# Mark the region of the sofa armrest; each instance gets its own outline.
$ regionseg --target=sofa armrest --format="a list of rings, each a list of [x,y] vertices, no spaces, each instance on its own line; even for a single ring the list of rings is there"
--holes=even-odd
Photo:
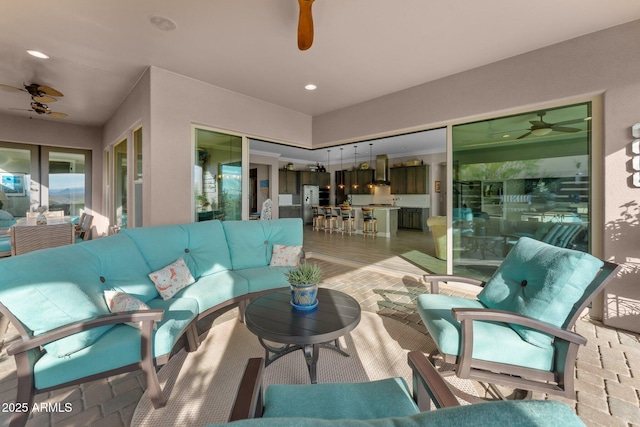
[[[134,311],[108,314],[62,326],[47,332],[41,335],[28,338],[14,343],[7,348],[7,355],[13,355],[25,352],[73,334],[94,328],[111,324],[115,324],[129,322],[142,322],[142,327],[143,331],[147,328],[152,331],[154,322],[158,322],[162,320],[164,310],[140,310]]]
[[[421,411],[430,409],[430,402],[433,402],[437,408],[451,407],[461,405],[451,390],[446,382],[422,352],[413,351],[408,353],[408,363],[413,372],[413,397]]]
[[[264,358],[251,358],[248,362],[239,387],[233,404],[229,422],[237,420],[253,418],[258,418],[262,416],[263,407],[262,396],[263,392],[262,388],[262,374],[264,367]]]
[[[483,281],[464,276],[450,275],[440,275],[424,274],[423,278],[425,282],[430,284],[430,288],[431,294],[439,294],[439,282],[458,282],[483,287],[486,283]]]

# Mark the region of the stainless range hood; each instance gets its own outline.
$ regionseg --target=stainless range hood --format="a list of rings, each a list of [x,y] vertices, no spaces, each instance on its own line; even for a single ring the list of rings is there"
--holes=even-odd
[[[389,163],[387,155],[377,155],[376,158],[376,163],[374,184],[377,186],[386,186],[390,185],[389,178]]]

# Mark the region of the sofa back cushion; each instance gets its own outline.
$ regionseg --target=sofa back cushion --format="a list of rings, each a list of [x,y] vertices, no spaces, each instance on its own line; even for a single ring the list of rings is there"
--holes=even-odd
[[[270,249],[264,233],[261,221],[224,221],[223,225],[225,232],[228,247],[230,252],[233,269],[236,270],[246,268],[266,266],[270,257]]]
[[[120,231],[133,239],[151,271],[157,271],[182,257],[196,279],[202,276],[230,269],[232,265],[223,229],[220,221],[214,220],[188,224],[156,226],[127,229]]]
[[[302,218],[288,218],[286,219],[251,221],[225,221],[223,224],[234,270],[246,268],[261,267],[269,265],[274,244],[293,246],[301,246],[303,239]]]
[[[106,290],[114,290],[127,293],[144,302],[158,297],[158,292],[148,276],[151,270],[133,240],[125,232],[107,237],[88,241],[79,246],[97,257],[98,261],[98,275]]]
[[[557,247],[526,237],[521,237],[495,273],[478,295],[478,299],[489,308],[515,312],[560,327],[565,323],[575,303],[585,297],[585,290],[595,277],[603,265],[602,261],[586,253]],[[514,330],[529,343],[543,347],[549,345],[551,339],[548,335],[517,325],[511,325]]]
[[[93,254],[85,250],[79,245],[69,245],[60,247],[40,250],[0,261],[0,302],[35,336],[65,325],[109,313],[103,297],[103,284],[99,278],[99,259]],[[75,334],[45,345],[47,352],[59,357],[75,352],[90,345],[112,326],[105,326]]]

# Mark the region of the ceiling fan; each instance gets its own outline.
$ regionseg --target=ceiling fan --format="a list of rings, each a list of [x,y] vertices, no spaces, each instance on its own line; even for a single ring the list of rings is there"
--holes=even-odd
[[[13,110],[31,111],[36,113],[40,115],[45,114],[51,117],[60,119],[67,117],[67,114],[65,113],[51,111],[48,105],[36,101],[32,101],[30,105],[32,109],[17,109],[13,108]]]
[[[527,132],[515,139],[523,139],[533,134],[535,136],[543,136],[555,131],[559,132],[572,133],[578,132],[582,129],[570,127],[565,127],[565,125],[582,122],[585,120],[583,119],[575,119],[557,123],[549,123],[544,121],[543,118],[547,112],[541,111],[536,114],[541,118],[538,120],[533,120],[528,122],[532,125]]]
[[[0,88],[25,92],[30,94],[32,100],[30,105],[31,109],[22,109],[12,108],[10,109],[36,112],[38,114],[45,114],[55,118],[63,118],[67,117],[67,113],[55,112],[51,111],[47,104],[53,102],[57,101],[56,97],[63,97],[63,94],[57,90],[48,86],[33,83],[28,85],[24,84],[24,88],[20,88],[8,85],[0,84]]]
[[[0,84],[0,88],[6,89],[26,92],[30,94],[34,101],[42,103],[49,103],[57,101],[56,97],[61,97],[64,95],[57,90],[47,86],[34,83],[27,85],[25,83],[24,88],[20,88],[8,85]]]
[[[312,5],[315,0],[298,0],[300,9],[299,13],[298,32],[298,46],[299,50],[306,50],[310,48],[313,42],[314,32],[312,13]]]

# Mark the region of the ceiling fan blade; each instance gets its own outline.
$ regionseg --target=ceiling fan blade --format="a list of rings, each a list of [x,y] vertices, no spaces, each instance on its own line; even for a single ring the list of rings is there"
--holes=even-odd
[[[56,112],[49,112],[51,113],[46,113],[50,116],[54,118],[66,118],[68,115],[66,113]]]
[[[310,48],[313,42],[314,34],[312,11],[312,5],[314,0],[298,0],[300,9],[299,13],[298,32],[298,46],[299,50],[306,50]]]
[[[583,118],[579,119],[576,119],[560,122],[554,124],[553,126],[562,126],[570,124],[582,123],[585,122],[585,119]]]
[[[42,85],[41,85],[37,87],[38,91],[39,91],[46,94],[47,95],[57,97],[63,97],[63,94],[55,89],[52,88],[48,86]]]
[[[552,128],[554,131],[572,133],[579,132],[580,130],[581,129],[568,127],[563,127],[554,125]]]
[[[47,95],[43,96],[33,96],[33,100],[37,102],[44,103],[48,103],[55,102],[58,100],[57,99],[50,96],[45,96]]]
[[[542,128],[549,127],[550,125],[543,121],[539,120],[535,120],[533,121],[529,121],[529,123],[531,123],[533,127],[538,128]]]
[[[517,140],[526,138],[527,137],[533,132],[530,131],[522,135],[515,139],[517,139]]]
[[[25,91],[24,89],[15,87],[13,86],[2,84],[0,84],[0,88],[5,89],[21,91]]]

